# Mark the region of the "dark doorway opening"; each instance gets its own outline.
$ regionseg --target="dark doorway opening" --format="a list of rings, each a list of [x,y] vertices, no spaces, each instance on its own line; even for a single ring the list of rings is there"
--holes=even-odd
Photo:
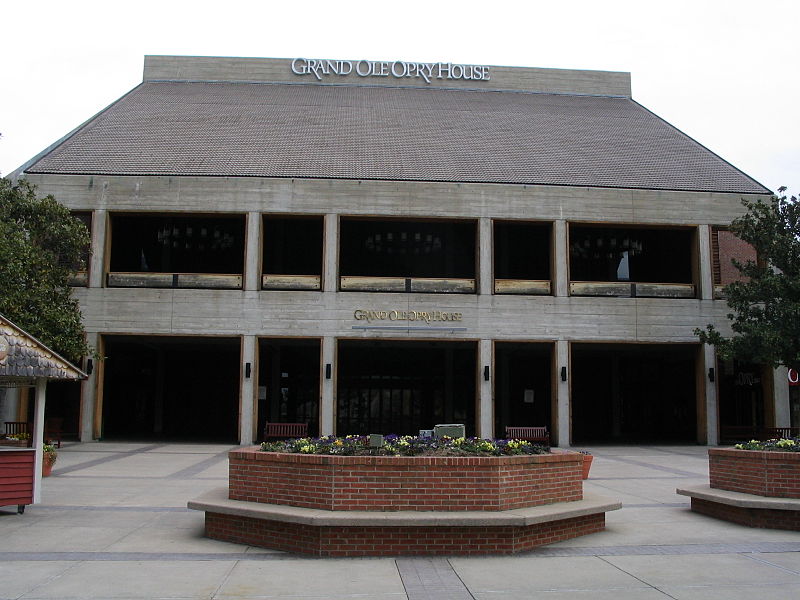
[[[574,344],[572,350],[571,386],[573,443],[602,442],[625,443],[680,442],[697,442],[696,382],[695,377],[697,346],[692,345],[606,344]]]
[[[262,436],[266,422],[308,423],[308,435],[319,436],[320,366],[321,349],[319,340],[311,339],[261,339],[259,343],[259,349],[258,438]]]
[[[60,381],[52,381],[47,384],[46,395],[45,421],[51,431],[60,431],[62,439],[69,440],[78,440],[80,433],[80,408],[82,383],[78,382]]]
[[[551,416],[552,394],[552,348],[551,344],[523,343],[496,343],[495,351],[495,437],[505,437],[506,426],[546,426],[553,433]]]
[[[470,342],[375,341],[348,340],[339,342],[338,355],[337,418],[337,435],[380,433],[384,434],[417,435],[420,429],[432,429],[434,425],[444,423],[464,423],[467,436],[475,436],[476,371],[476,343]]]
[[[767,426],[772,426],[765,417],[764,392],[762,377],[764,368],[760,366],[749,363],[731,360],[718,362],[719,376],[719,411],[720,427],[752,427],[757,430]]]
[[[240,341],[236,338],[184,337],[106,336],[105,347],[102,438],[107,439],[139,439],[184,440],[235,443],[238,439],[240,356]]]

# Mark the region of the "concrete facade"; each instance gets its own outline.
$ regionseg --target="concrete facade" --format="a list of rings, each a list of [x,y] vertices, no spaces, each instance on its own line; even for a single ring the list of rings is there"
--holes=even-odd
[[[92,253],[87,287],[75,289],[92,343],[101,343],[104,335],[235,336],[242,341],[241,362],[258,365],[258,340],[265,337],[321,339],[320,434],[334,433],[336,408],[336,342],[343,339],[472,340],[478,349],[478,370],[494,373],[494,343],[516,341],[548,344],[553,348],[552,435],[558,446],[571,444],[570,347],[575,343],[676,344],[698,346],[692,329],[711,323],[728,333],[727,303],[714,299],[710,239],[713,226],[725,226],[743,212],[742,193],[478,183],[282,178],[27,173],[27,179],[74,211],[92,212]],[[242,290],[108,288],[110,214],[242,214],[247,222]],[[341,291],[338,269],[340,219],[343,217],[469,220],[477,224],[476,294]],[[579,297],[570,295],[569,228],[571,224],[684,227],[693,232],[695,298]],[[319,215],[325,224],[321,291],[261,290],[262,215]],[[551,295],[501,295],[493,293],[493,223],[500,220],[546,222],[551,227]],[[286,73],[287,60],[146,57],[144,80],[299,81]],[[478,89],[480,83],[490,83],[495,89],[630,96],[630,76],[623,73],[493,68],[491,82],[459,82],[459,85]],[[463,314],[458,328],[450,329],[440,324],[419,330],[360,330],[354,316],[355,309],[445,311]],[[698,352],[697,442],[715,444],[717,441],[717,387],[704,376],[716,363],[713,348]],[[82,392],[80,437],[83,440],[100,437],[103,365],[97,364]],[[257,438],[257,384],[243,369],[240,376],[239,443],[249,444]],[[494,430],[494,379],[477,375],[476,432],[482,436],[503,436]],[[353,75],[334,81],[338,84],[366,84]],[[325,365],[333,365],[333,377],[325,378]],[[783,408],[772,412],[786,420]]]

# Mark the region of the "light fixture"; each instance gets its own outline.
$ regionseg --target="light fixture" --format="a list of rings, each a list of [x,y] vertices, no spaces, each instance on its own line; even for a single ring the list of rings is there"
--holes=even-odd
[[[87,359],[86,368],[86,373],[90,376],[93,372],[93,360],[91,359]]]
[[[246,361],[245,366],[245,378],[250,378],[251,376],[251,363]]]
[[[328,362],[325,366],[325,378],[327,379],[331,379],[332,373],[332,365]]]
[[[567,370],[566,366],[562,366],[561,369],[560,374],[562,383],[567,381]]]
[[[708,377],[710,382],[714,382],[715,380],[715,369],[712,367],[708,369]]]
[[[485,381],[489,381],[490,379],[490,368],[488,365],[484,367],[484,379]]]

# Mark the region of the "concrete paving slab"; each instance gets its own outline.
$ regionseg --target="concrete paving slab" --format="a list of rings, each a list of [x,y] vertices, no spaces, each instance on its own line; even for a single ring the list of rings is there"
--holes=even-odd
[[[800,584],[800,576],[780,568],[757,561],[747,556],[734,554],[730,555],[708,555],[634,556],[604,557],[606,561],[631,575],[656,587],[673,586],[712,585],[767,585],[781,583]]]
[[[57,578],[47,582],[24,596],[22,600],[84,600],[117,599],[212,598],[235,563],[226,561],[210,562],[206,561],[122,562],[81,562]]]
[[[354,597],[371,598],[405,598],[406,594],[394,560],[378,559],[357,560],[341,559],[298,559],[275,562],[240,562],[232,570],[216,596],[220,600],[238,598],[246,599],[267,598],[350,598]]]
[[[584,590],[569,589],[565,590],[551,590],[537,591],[535,597],[529,591],[519,592],[508,591],[496,592],[478,592],[473,595],[475,600],[607,600],[668,600],[664,593],[653,588],[642,587],[634,589]]]
[[[529,556],[513,556],[509,557],[451,558],[450,562],[456,572],[472,593],[503,593],[538,592],[550,590],[627,590],[643,589],[648,587],[634,577],[596,557],[544,558]]]
[[[767,563],[774,566],[785,569],[793,573],[800,575],[800,552],[792,552],[788,553],[766,553],[747,555],[750,558]]]
[[[0,600],[16,600],[33,591],[44,583],[48,582],[59,576],[72,567],[74,563],[65,561],[37,562],[0,562]]]
[[[740,584],[735,586],[729,585],[699,586],[676,587],[670,586],[662,588],[663,593],[668,595],[676,600],[788,600],[792,598],[800,598],[800,584],[780,584],[744,585]]]

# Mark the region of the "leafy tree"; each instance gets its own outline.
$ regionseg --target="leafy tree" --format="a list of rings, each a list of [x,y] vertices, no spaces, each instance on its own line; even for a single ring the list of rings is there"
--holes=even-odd
[[[733,221],[731,229],[738,237],[754,246],[759,260],[742,263],[734,260],[733,264],[743,276],[742,280],[729,284],[725,289],[728,305],[733,312],[728,315],[734,335],[726,339],[710,324],[706,330],[695,329],[701,341],[715,346],[722,358],[735,358],[776,367],[781,365],[797,369],[800,365],[800,203],[795,195],[789,198],[784,195],[767,200],[743,201],[748,213]],[[781,187],[777,192],[783,195],[787,188]]]
[[[75,361],[94,352],[86,342],[78,303],[72,296],[68,282],[71,275],[85,266],[85,257],[91,242],[86,226],[51,196],[37,198],[34,186],[24,180],[14,182],[0,177],[0,313],[70,360]]]

